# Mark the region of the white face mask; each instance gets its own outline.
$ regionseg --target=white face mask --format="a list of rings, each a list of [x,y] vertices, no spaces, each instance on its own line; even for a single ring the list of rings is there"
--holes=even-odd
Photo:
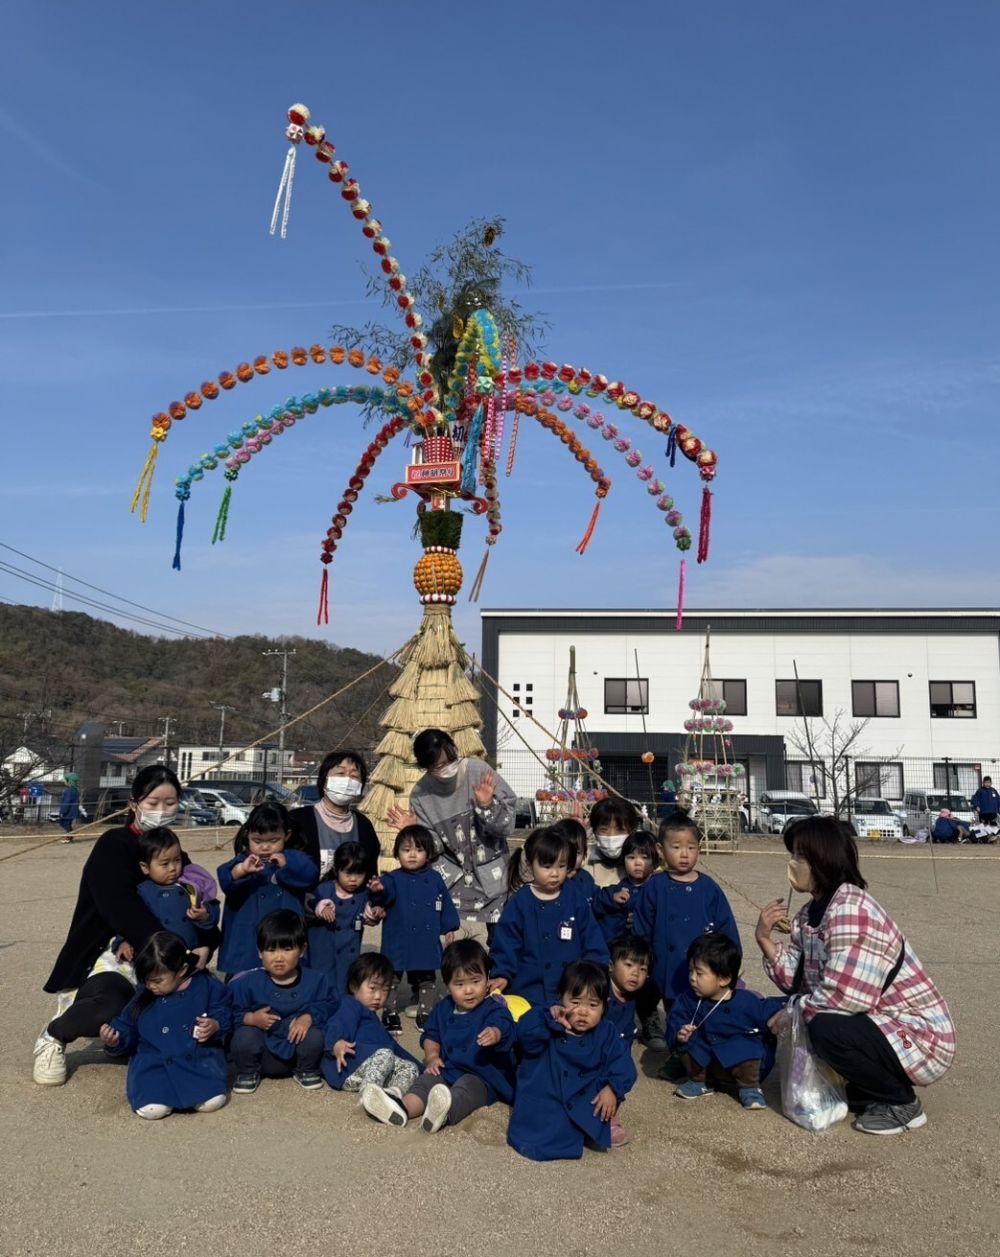
[[[597,835],[596,840],[598,849],[602,855],[610,859],[618,859],[620,855],[626,839],[626,835]]]
[[[437,779],[446,781],[455,778],[459,770],[459,761],[455,761],[438,768],[433,769],[432,773]]]
[[[159,827],[168,826],[176,819],[179,809],[174,809],[169,811],[153,810],[136,809],[135,823],[141,831],[146,832]]]
[[[334,805],[343,806],[349,805],[362,794],[362,786],[361,782],[351,777],[335,776],[328,776],[325,785],[324,792],[327,799]]]

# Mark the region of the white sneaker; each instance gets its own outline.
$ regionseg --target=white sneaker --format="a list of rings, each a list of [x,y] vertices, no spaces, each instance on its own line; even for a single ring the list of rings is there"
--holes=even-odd
[[[47,1032],[43,1032],[36,1041],[33,1051],[34,1055],[33,1078],[35,1084],[53,1086],[63,1085],[67,1078],[67,1071],[64,1044],[50,1036]]]
[[[408,1116],[401,1103],[391,1096],[381,1087],[375,1084],[367,1084],[360,1093],[360,1104],[370,1116],[383,1123],[401,1127],[407,1124]]]
[[[450,1112],[452,1101],[452,1096],[450,1088],[443,1084],[437,1084],[430,1090],[421,1124],[423,1131],[430,1134],[437,1133],[446,1123]]]

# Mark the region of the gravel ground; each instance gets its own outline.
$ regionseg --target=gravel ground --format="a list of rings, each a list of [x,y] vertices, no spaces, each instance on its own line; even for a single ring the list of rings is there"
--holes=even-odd
[[[204,1253],[294,1256],[323,1251],[409,1253],[416,1257],[536,1253],[575,1257],[619,1250],[643,1257],[670,1249],[687,1257],[807,1253],[828,1257],[866,1252],[962,1257],[1000,1252],[999,1089],[995,1069],[997,1022],[995,1002],[1000,855],[965,848],[930,860],[926,850],[865,848],[863,864],[874,894],[892,912],[951,1004],[959,1029],[959,1060],[945,1078],[923,1095],[930,1121],[924,1129],[890,1140],[862,1136],[843,1124],[824,1136],[810,1136],[781,1118],[771,1085],[768,1112],[746,1113],[724,1096],[686,1105],[653,1078],[660,1055],[640,1052],[640,1080],[622,1113],[634,1143],[610,1154],[586,1153],[581,1162],[537,1165],[519,1158],[505,1144],[505,1109],[498,1105],[435,1137],[370,1123],[349,1098],[328,1091],[303,1093],[293,1081],[268,1082],[252,1097],[237,1097],[219,1114],[180,1116],[148,1124],[131,1115],[124,1099],[124,1071],[92,1046],[71,1049],[68,1086],[42,1089],[30,1081],[31,1045],[54,1003],[40,989],[66,930],[88,844],[28,851],[1,864],[0,989],[11,1033],[0,1041],[0,1116],[6,1168],[0,1215],[0,1253],[67,1257]],[[785,865],[776,846],[754,838],[754,852],[710,857],[704,865],[725,884],[747,946],[750,983],[766,990],[751,937],[758,904],[782,892]],[[184,835],[188,852],[212,869],[219,861],[208,834]],[[0,840],[0,856],[20,849],[24,839]],[[416,1051],[416,1033],[408,1023],[403,1043]]]

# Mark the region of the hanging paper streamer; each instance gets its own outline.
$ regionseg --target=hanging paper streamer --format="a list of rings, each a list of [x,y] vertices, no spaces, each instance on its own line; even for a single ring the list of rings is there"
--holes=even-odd
[[[130,506],[130,513],[135,513],[138,505],[140,509],[140,522],[145,523],[147,519],[152,484],[159,448],[159,442],[154,441],[141,472]]]
[[[185,499],[182,498],[179,503],[178,513],[176,527],[175,550],[172,565],[173,570],[181,571],[181,549],[184,530],[185,518]]]
[[[584,535],[580,542],[576,548],[576,553],[583,555],[585,552],[594,532],[598,518],[601,506],[601,502],[599,499],[593,510],[591,517]]]
[[[226,487],[223,495],[215,524],[212,540],[213,545],[224,540],[225,536],[232,492],[231,484]]]
[[[701,564],[707,560],[709,552],[712,492],[706,486],[703,491],[701,510],[697,562]]]
[[[297,147],[306,136],[305,124],[309,121],[310,112],[306,106],[297,103],[288,110],[289,125],[286,129],[286,136],[290,143],[275,200],[270,226],[270,235],[275,235],[280,211],[281,215],[280,238],[286,239],[296,164]]]
[[[461,488],[462,492],[467,493],[474,491],[476,483],[476,464],[479,443],[483,427],[485,406],[479,406],[468,433],[462,464],[462,475]]]
[[[488,541],[486,549],[469,594],[469,602],[478,602],[482,588],[485,574],[491,551],[490,547],[495,539],[493,537]]]
[[[511,434],[506,467],[506,476],[510,477],[513,470],[518,438],[520,413],[516,411],[511,426]]]
[[[668,441],[666,451],[670,466],[674,468],[676,460],[677,442],[676,428],[671,428],[668,437]]]
[[[318,613],[316,623],[320,625],[329,623],[329,606],[328,599],[329,577],[328,566],[324,565],[322,573]]]
[[[682,558],[680,561],[677,599],[676,631],[681,631],[683,627],[684,604],[686,577],[686,561]]]

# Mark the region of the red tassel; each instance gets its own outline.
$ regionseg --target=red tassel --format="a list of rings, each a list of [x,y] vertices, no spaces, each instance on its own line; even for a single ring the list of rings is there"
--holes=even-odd
[[[575,549],[578,554],[583,555],[587,548],[594,532],[598,518],[601,506],[601,500],[599,499],[595,506],[586,531],[581,541]]]
[[[682,558],[680,562],[677,600],[676,631],[681,631],[683,627],[684,599],[685,594],[686,572],[686,561]]]
[[[712,494],[706,486],[703,490],[703,494],[701,508],[699,537],[697,557],[698,564],[705,562],[709,554]]]
[[[328,585],[328,567],[324,566],[322,574],[321,586],[319,602],[319,607],[316,621],[317,625],[325,624],[329,624]]]

